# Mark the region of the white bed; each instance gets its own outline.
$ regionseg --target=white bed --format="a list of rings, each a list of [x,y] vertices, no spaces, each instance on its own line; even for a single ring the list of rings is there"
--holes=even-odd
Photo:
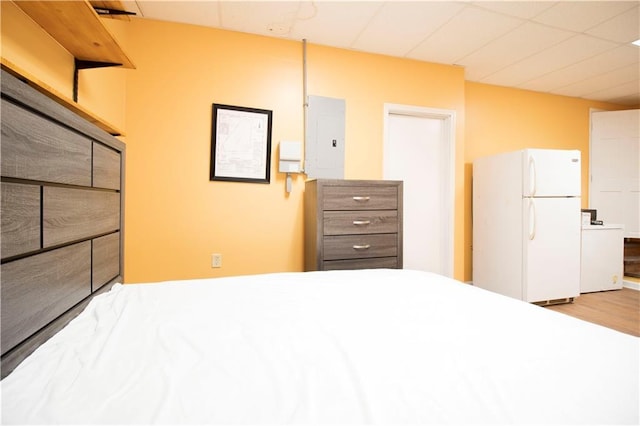
[[[455,424],[470,423],[639,424],[639,367],[640,339],[432,274],[407,270],[367,270],[273,274],[140,285],[115,285],[111,291],[95,298],[81,315],[43,345],[2,381],[2,423],[111,424],[260,424],[310,423]]]

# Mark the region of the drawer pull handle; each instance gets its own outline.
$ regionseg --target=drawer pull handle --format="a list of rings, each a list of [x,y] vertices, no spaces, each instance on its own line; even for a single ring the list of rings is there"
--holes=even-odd
[[[372,222],[369,220],[354,220],[353,223],[353,225],[360,226],[368,225]]]
[[[365,244],[363,245],[353,245],[353,249],[358,250],[366,250],[370,248],[370,244]]]
[[[353,200],[359,202],[365,202],[370,200],[370,197],[368,196],[352,196]]]

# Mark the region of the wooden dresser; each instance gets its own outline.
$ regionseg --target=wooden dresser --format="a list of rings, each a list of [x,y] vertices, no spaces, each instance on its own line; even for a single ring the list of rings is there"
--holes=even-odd
[[[62,327],[86,305],[92,296],[109,288],[108,284],[122,279],[122,225],[124,144],[112,136],[58,104],[18,79],[2,71],[1,129],[2,133],[1,156],[1,322],[2,378],[27,354]]]
[[[403,185],[401,181],[355,180],[340,180],[319,179],[306,181],[304,200],[305,248],[305,271],[323,270],[381,268],[402,269],[402,249],[403,245],[402,228],[402,193]]]

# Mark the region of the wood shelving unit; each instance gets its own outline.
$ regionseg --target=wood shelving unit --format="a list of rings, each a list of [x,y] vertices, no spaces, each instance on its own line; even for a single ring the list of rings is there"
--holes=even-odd
[[[77,103],[77,74],[80,69],[100,67],[118,67],[135,69],[134,65],[118,43],[116,39],[103,23],[94,7],[124,12],[123,4],[118,0],[108,0],[38,1],[14,1],[14,3],[75,58],[74,87],[73,99],[62,94],[38,78],[2,56],[2,68],[30,85],[50,98],[66,107],[103,130],[113,135],[123,135],[122,131]],[[129,20],[128,15],[110,14],[105,16],[111,18]]]
[[[90,111],[68,97],[59,92],[36,77],[3,57],[1,63],[3,69],[25,82],[58,103],[63,105],[88,121],[110,134],[116,136],[124,136],[123,132],[115,126],[94,114]]]
[[[79,61],[100,63],[127,68],[136,68],[127,56],[111,33],[105,26],[89,1],[30,1],[15,1],[15,4],[19,7],[67,50]]]

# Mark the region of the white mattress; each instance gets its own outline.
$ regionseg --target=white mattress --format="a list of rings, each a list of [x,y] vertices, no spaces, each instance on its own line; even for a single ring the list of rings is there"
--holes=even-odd
[[[81,315],[41,347],[2,382],[2,423],[216,424],[313,423],[472,423],[639,424],[639,365],[640,339],[432,274],[406,270],[373,270],[275,274],[142,285],[117,285],[108,293],[95,298]]]

